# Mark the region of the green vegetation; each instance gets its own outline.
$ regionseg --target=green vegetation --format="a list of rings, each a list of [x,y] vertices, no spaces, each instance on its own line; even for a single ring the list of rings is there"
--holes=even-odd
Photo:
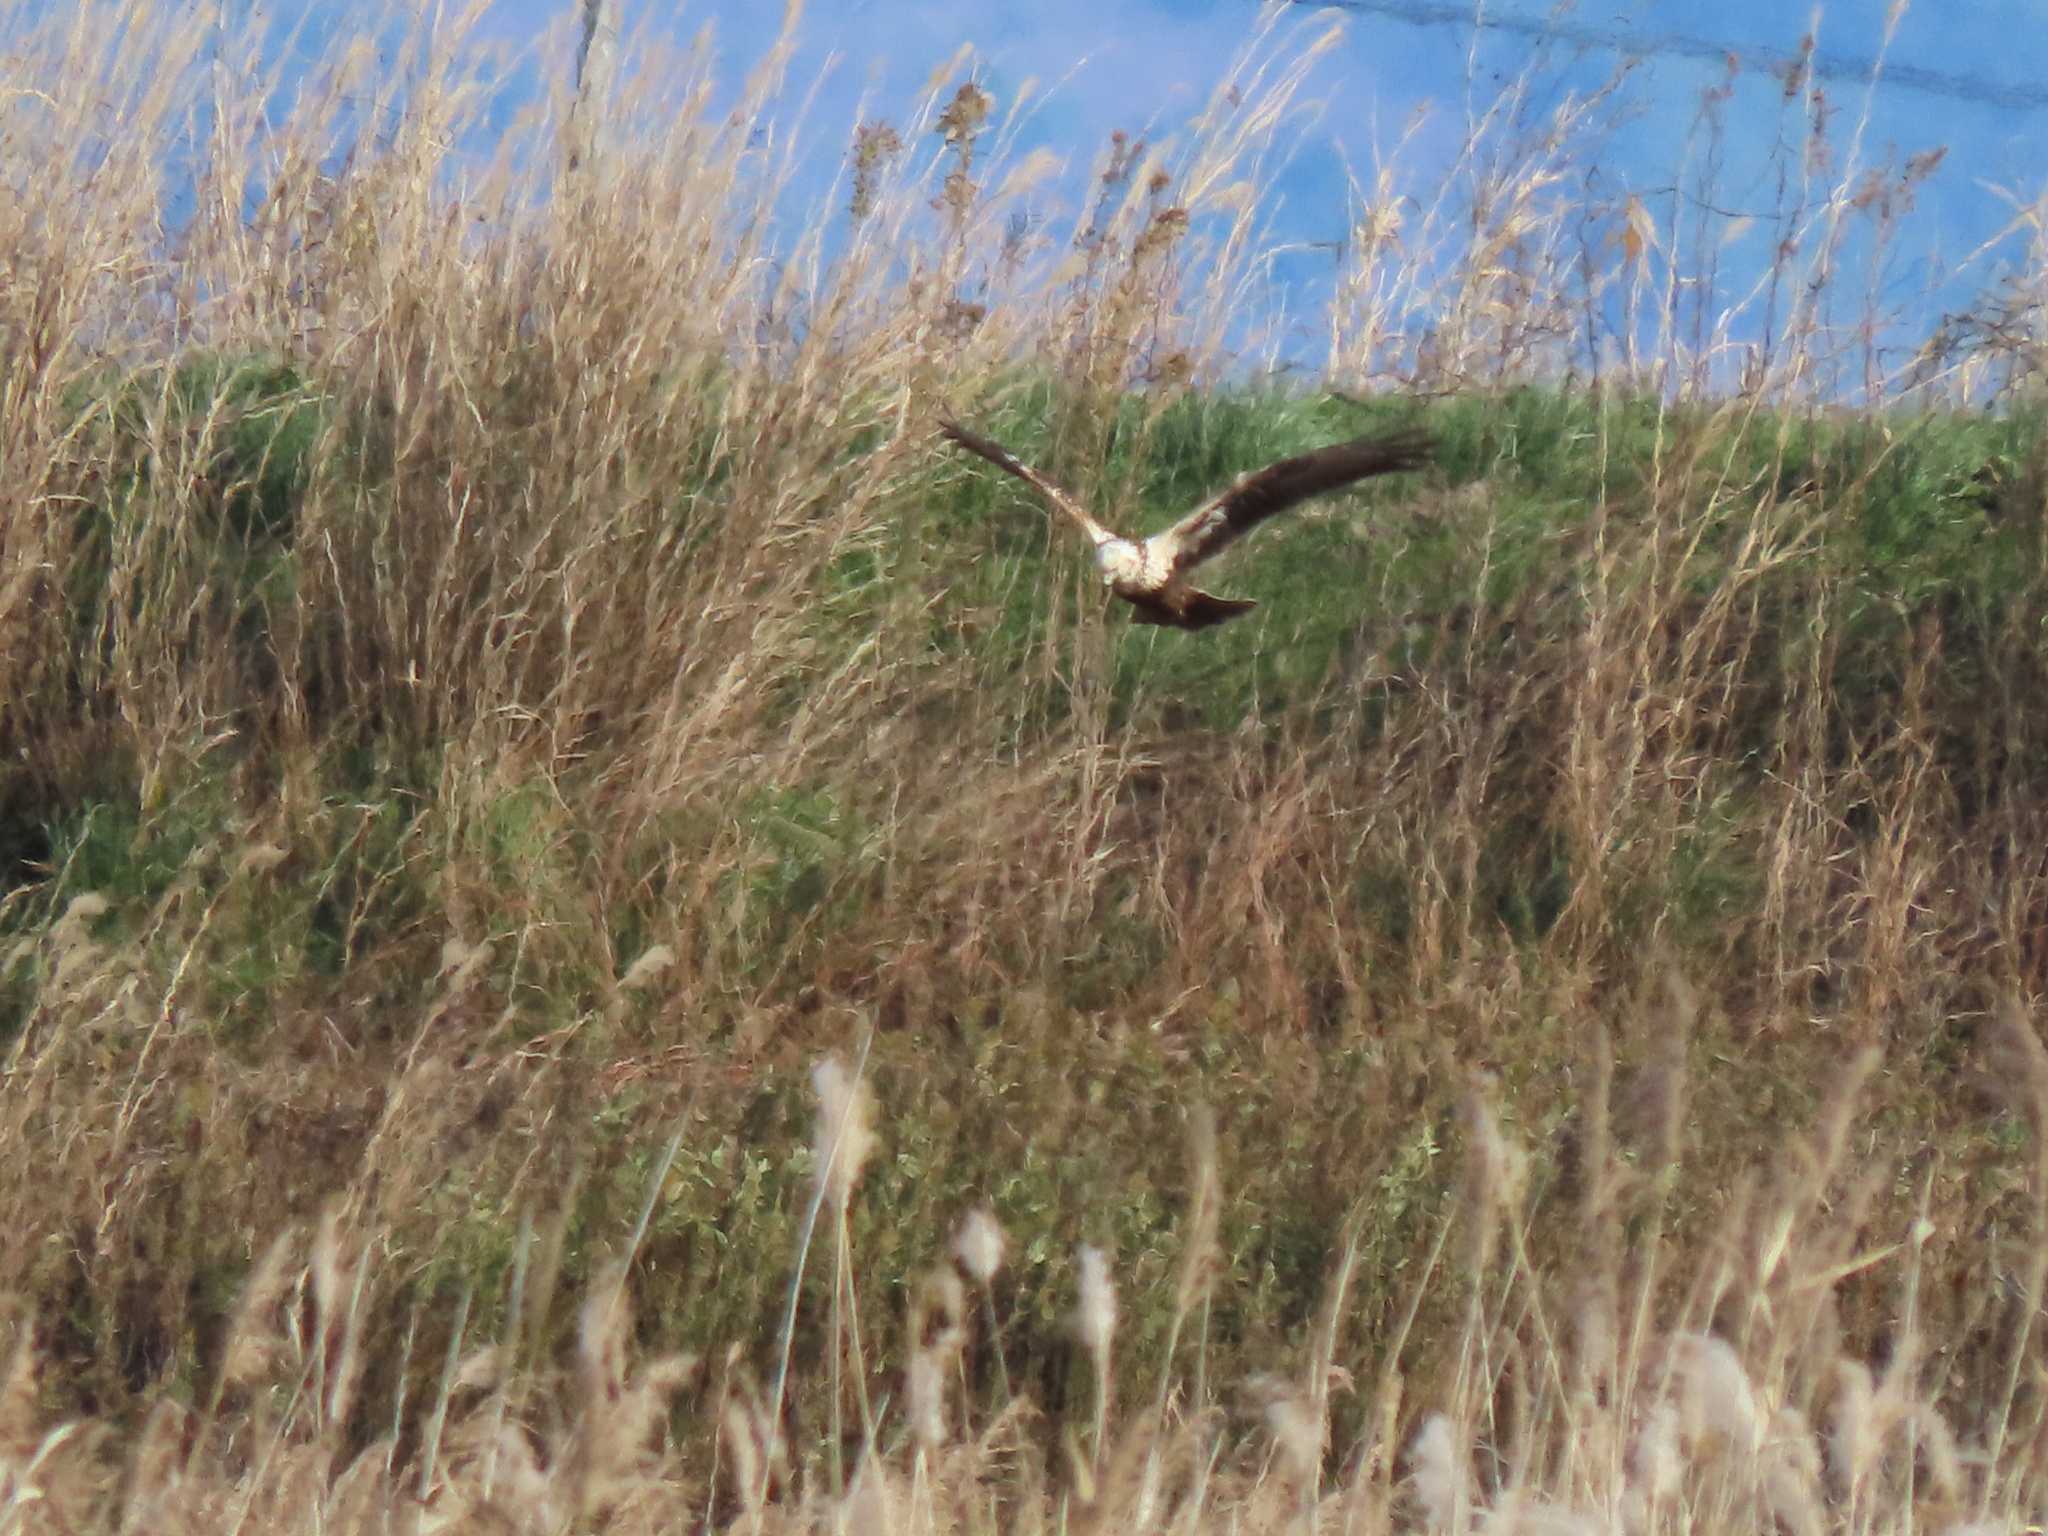
[[[852,208],[765,260],[774,197],[746,150],[777,89],[773,68],[711,113],[704,57],[654,62],[617,104],[616,138],[555,177],[545,124],[448,202],[465,82],[427,70],[391,114],[339,116],[352,70],[257,136],[257,94],[221,101],[190,228],[165,245],[163,169],[198,80],[221,91],[208,27],[144,7],[100,43],[35,30],[0,67],[0,517],[0,1529],[372,1529],[493,1517],[507,1528],[1433,1529],[1910,1531],[2037,1524],[2048,1486],[2039,1296],[2048,1282],[2048,1061],[2034,999],[2048,986],[2048,455],[2037,355],[1988,320],[1888,373],[1870,343],[1888,317],[1795,307],[1764,346],[1693,349],[1644,315],[1644,286],[1704,272],[1715,234],[1628,241],[1642,206],[1594,199],[1599,102],[1481,119],[1452,175],[1372,187],[1332,317],[1331,388],[1294,386],[1244,364],[1229,313],[1254,263],[1256,184],[1313,45],[1269,35],[1173,154],[1120,139],[1056,219],[1012,219],[1049,193],[961,86],[922,145],[879,120],[860,130]],[[939,413],[967,416],[1134,528],[1151,528],[1245,467],[1381,423],[1427,421],[1438,464],[1314,503],[1244,545],[1214,583],[1259,611],[1199,637],[1128,625],[1044,510],[936,437]],[[1849,172],[1773,232],[1791,291],[1867,207]]]

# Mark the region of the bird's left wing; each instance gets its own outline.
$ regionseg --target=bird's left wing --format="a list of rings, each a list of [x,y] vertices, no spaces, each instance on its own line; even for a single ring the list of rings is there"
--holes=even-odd
[[[955,421],[943,418],[939,423],[942,434],[953,443],[984,459],[1028,484],[1051,506],[1077,521],[1098,545],[1112,536],[1068,493],[1021,461],[997,443],[970,431]]]
[[[1432,461],[1436,439],[1425,429],[1414,428],[1364,436],[1291,457],[1239,478],[1228,488],[1150,540],[1168,556],[1176,573],[1184,572],[1209,559],[1259,523],[1314,496],[1374,475],[1418,469]]]

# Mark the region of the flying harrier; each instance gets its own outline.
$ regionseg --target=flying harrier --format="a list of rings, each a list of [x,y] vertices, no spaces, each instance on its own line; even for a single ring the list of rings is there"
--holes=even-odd
[[[1120,536],[1099,523],[1073,498],[998,445],[949,420],[940,421],[946,438],[1032,486],[1051,506],[1076,521],[1089,538],[1105,586],[1134,606],[1136,622],[1196,630],[1224,622],[1257,606],[1254,601],[1216,596],[1189,585],[1185,576],[1261,522],[1312,497],[1374,475],[1417,469],[1429,462],[1434,444],[1430,434],[1417,428],[1365,436],[1284,459],[1245,476],[1168,527],[1141,540]]]

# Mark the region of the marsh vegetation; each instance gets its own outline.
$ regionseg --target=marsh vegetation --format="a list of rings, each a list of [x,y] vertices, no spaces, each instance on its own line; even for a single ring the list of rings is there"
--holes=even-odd
[[[2037,1001],[2048,980],[2048,454],[2040,424],[2048,213],[2031,190],[1978,306],[1912,338],[1870,279],[1933,165],[1858,159],[1855,120],[1796,72],[1784,85],[1786,175],[1756,283],[1725,280],[1723,223],[1606,192],[1592,171],[1629,98],[1507,81],[1445,164],[1403,139],[1362,179],[1311,388],[1258,328],[1263,192],[1323,34],[1275,22],[1171,143],[1118,138],[1091,167],[1020,149],[1015,104],[962,80],[857,126],[831,203],[794,220],[773,114],[786,61],[629,46],[614,111],[563,171],[554,97],[480,140],[490,65],[457,18],[340,41],[292,93],[203,12],[133,0],[58,18],[10,6],[0,81],[0,963],[0,1530],[504,1529],[1906,1531],[2038,1527],[2048,1495],[2048,1070]],[[1418,413],[1443,443],[1433,469],[1305,508],[1231,557],[1255,615],[1199,637],[1126,625],[1042,509],[938,444],[941,411],[974,421],[1139,529],[1245,467]]]

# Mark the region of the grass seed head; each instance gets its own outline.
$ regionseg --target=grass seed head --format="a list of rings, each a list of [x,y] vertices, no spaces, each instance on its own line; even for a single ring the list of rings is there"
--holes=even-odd
[[[927,1450],[936,1450],[947,1441],[947,1358],[936,1349],[919,1349],[912,1353],[906,1371],[907,1415],[912,1435],[918,1445]]]
[[[1824,1527],[1824,1511],[1820,1492],[1821,1462],[1819,1447],[1804,1415],[1789,1406],[1775,1413],[1760,1464],[1763,1501],[1775,1518],[1778,1529],[1794,1536],[1818,1536]]]
[[[866,1162],[877,1144],[870,1125],[871,1098],[864,1081],[855,1076],[836,1055],[823,1058],[812,1070],[812,1082],[820,1104],[813,1135],[813,1156],[817,1179],[830,1204],[843,1210],[859,1180]]]
[[[243,1285],[228,1331],[220,1378],[222,1387],[252,1386],[269,1373],[285,1341],[277,1325],[276,1308],[293,1282],[292,1258],[295,1245],[294,1234],[287,1230],[274,1239]]]
[[[1844,1497],[1853,1498],[1865,1480],[1878,1448],[1879,1431],[1872,1377],[1868,1368],[1860,1361],[1841,1359],[1836,1366],[1837,1388],[1834,1400],[1828,1459],[1837,1489]]]
[[[988,1206],[978,1206],[968,1212],[962,1219],[954,1237],[952,1250],[965,1272],[976,1284],[986,1287],[1001,1267],[1005,1254],[1006,1239],[1002,1228]]]
[[[1468,1141],[1465,1169],[1465,1193],[1469,1223],[1467,1267],[1475,1276],[1489,1266],[1502,1222],[1516,1219],[1527,1172],[1527,1155],[1501,1128],[1492,1098],[1492,1084],[1475,1074],[1465,1096],[1465,1119]]]
[[[838,1527],[848,1536],[897,1536],[908,1528],[903,1518],[902,1500],[889,1470],[875,1455],[864,1456],[838,1513]]]
[[[12,1460],[22,1459],[34,1445],[38,1430],[36,1408],[40,1379],[40,1363],[29,1326],[22,1326],[9,1357],[4,1376],[0,1376],[0,1454]]]
[[[1603,1536],[1604,1525],[1588,1513],[1514,1489],[1504,1494],[1498,1504],[1486,1513],[1478,1526],[1479,1536]]]
[[[1678,1495],[1683,1469],[1677,1408],[1668,1401],[1659,1401],[1648,1409],[1629,1455],[1629,1495],[1646,1518]]]
[[[1672,1340],[1672,1365],[1681,1429],[1694,1460],[1712,1461],[1728,1455],[1743,1461],[1753,1458],[1764,1438],[1764,1422],[1755,1389],[1735,1350],[1724,1339],[1691,1332]]]
[[[184,1477],[195,1431],[193,1412],[169,1397],[158,1399],[145,1421],[130,1462],[128,1485],[128,1513],[131,1521],[150,1516],[176,1497]]]
[[[1074,1317],[1075,1336],[1099,1362],[1107,1358],[1116,1326],[1118,1304],[1106,1254],[1096,1245],[1084,1244],[1077,1249],[1077,1301]]]
[[[635,959],[621,978],[619,984],[621,990],[632,991],[651,983],[672,967],[676,957],[672,948],[665,944],[654,944]]]
[[[1427,1530],[1456,1534],[1469,1506],[1465,1473],[1451,1420],[1439,1411],[1427,1417],[1411,1443],[1409,1453],[1411,1485],[1422,1511]]]
[[[1306,1484],[1320,1468],[1326,1437],[1326,1425],[1311,1395],[1282,1377],[1262,1372],[1247,1384],[1248,1393],[1258,1408],[1289,1476],[1299,1484]]]
[[[1922,1401],[1914,1410],[1912,1420],[1919,1450],[1925,1466],[1928,1484],[1939,1497],[1952,1502],[1961,1499],[1965,1489],[1964,1466],[1965,1458],[1954,1429],[1936,1404],[1930,1401]]]

